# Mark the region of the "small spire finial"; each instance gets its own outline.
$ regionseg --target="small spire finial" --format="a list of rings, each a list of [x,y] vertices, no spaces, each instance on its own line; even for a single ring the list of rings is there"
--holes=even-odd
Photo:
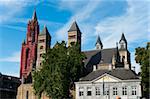
[[[36,9],[34,7],[33,17],[32,15],[32,20],[37,20]]]
[[[103,45],[100,38],[99,34],[98,33],[96,44],[95,42],[96,48],[97,49],[103,49]]]

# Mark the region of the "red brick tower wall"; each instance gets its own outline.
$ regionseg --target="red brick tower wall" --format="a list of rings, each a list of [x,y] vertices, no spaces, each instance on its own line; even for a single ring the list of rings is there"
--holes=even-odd
[[[39,31],[39,27],[36,15],[36,14],[35,10],[31,21],[28,22],[27,28],[27,32],[26,41],[25,40],[22,44],[21,55],[21,61],[20,66],[21,64],[20,71],[20,78],[27,79],[27,78],[31,72],[35,67],[36,66],[37,52],[38,37]]]

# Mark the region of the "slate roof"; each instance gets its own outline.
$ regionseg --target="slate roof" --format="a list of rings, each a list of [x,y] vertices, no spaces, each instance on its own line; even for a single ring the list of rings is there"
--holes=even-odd
[[[42,31],[42,32],[39,33],[39,35],[46,35],[46,34],[50,35],[48,30],[46,26],[45,25]]]
[[[85,63],[85,67],[87,67],[87,68],[94,65],[101,63],[112,63],[112,59],[113,55],[116,55],[117,53],[117,48],[111,48],[107,49],[96,50],[88,51],[84,51],[84,53],[86,56]]]
[[[86,76],[80,79],[80,81],[91,81],[101,76],[106,73],[113,76],[118,78],[122,80],[128,80],[135,79],[139,79],[137,74],[133,71],[129,69],[119,68],[115,68],[117,69],[109,70],[100,70],[94,71],[90,73]]]
[[[68,32],[75,31],[80,31],[79,27],[78,26],[76,21],[74,21],[69,30],[68,31]]]

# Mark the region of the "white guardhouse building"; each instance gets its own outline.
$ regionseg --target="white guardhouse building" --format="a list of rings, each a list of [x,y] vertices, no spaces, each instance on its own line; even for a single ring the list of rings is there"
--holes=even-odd
[[[80,81],[75,83],[76,85],[76,99],[139,99],[141,96],[141,82],[140,80],[134,72],[135,71],[124,69],[114,69],[112,70],[100,70],[94,71],[89,74],[85,77],[81,78]]]

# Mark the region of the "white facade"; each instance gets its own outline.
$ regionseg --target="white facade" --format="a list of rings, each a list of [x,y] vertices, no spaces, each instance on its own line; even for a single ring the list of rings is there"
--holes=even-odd
[[[76,87],[76,99],[116,99],[116,97],[120,97],[122,99],[140,99],[141,95],[141,88],[140,81],[139,79],[125,80],[121,80],[108,74],[103,74],[103,75],[91,81],[83,81],[77,82],[75,83]]]

